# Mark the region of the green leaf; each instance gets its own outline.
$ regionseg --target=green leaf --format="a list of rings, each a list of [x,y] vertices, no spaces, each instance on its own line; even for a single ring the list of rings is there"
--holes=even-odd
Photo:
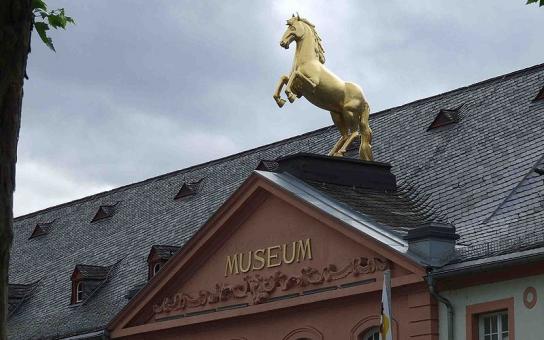
[[[38,9],[40,9],[44,11],[47,11],[47,7],[44,1],[42,0],[32,0],[32,8],[33,10]]]
[[[53,28],[58,29],[56,28],[61,28],[65,29],[67,24],[70,23],[75,24],[75,22],[72,17],[68,17],[65,15],[65,11],[62,7],[61,9],[53,11],[48,15],[48,19],[49,23]]]
[[[49,15],[48,17],[48,21],[51,26],[52,27],[56,29],[60,27],[61,28],[65,28],[66,24],[66,20],[64,16],[61,14],[57,14],[59,15]]]
[[[48,11],[44,0],[32,0],[33,11],[34,21],[34,26],[41,39],[51,50],[55,51],[55,49],[51,38],[47,35],[47,31],[51,28],[57,29],[60,28],[65,29],[68,23],[75,24],[73,18],[66,16],[64,8]],[[40,16],[43,21],[36,21]]]
[[[51,38],[47,36],[47,32],[45,31],[49,30],[49,25],[44,22],[36,22],[35,21],[34,26],[41,39],[51,50],[55,51]]]

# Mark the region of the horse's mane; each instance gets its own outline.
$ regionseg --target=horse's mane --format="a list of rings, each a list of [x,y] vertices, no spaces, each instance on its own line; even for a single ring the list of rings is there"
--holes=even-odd
[[[321,42],[322,41],[317,32],[314,25],[306,19],[305,18],[301,18],[297,16],[296,20],[300,21],[306,24],[310,29],[314,36],[315,44],[315,51],[318,58],[321,63],[324,64],[325,62],[325,58],[324,54],[325,52]]]

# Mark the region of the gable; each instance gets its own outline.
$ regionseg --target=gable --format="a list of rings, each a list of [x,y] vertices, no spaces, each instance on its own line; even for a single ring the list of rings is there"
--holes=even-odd
[[[423,269],[390,248],[295,198],[254,174],[242,187],[184,248],[171,260],[157,276],[119,315],[110,326],[113,336],[125,335],[145,329],[168,328],[175,323],[177,327],[201,322],[212,319],[220,319],[250,313],[256,313],[350,295],[380,290],[384,270],[391,269],[393,281],[408,283],[419,282],[424,274]]]

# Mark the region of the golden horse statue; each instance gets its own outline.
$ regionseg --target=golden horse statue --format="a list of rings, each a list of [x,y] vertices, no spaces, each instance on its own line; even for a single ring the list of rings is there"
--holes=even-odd
[[[325,61],[324,50],[321,44],[321,40],[314,27],[307,19],[293,16],[287,21],[287,28],[281,39],[280,46],[288,49],[292,42],[296,41],[296,49],[293,66],[290,75],[281,77],[273,96],[280,109],[287,102],[279,96],[284,85],[286,85],[285,92],[288,100],[293,103],[295,99],[303,96],[314,105],[330,112],[333,122],[342,135],[328,154],[332,156],[343,156],[354,139],[361,137],[359,152],[361,160],[372,160],[371,142],[372,138],[372,132],[369,126],[369,118],[370,108],[361,88],[356,84],[343,81],[330,71],[323,65]]]

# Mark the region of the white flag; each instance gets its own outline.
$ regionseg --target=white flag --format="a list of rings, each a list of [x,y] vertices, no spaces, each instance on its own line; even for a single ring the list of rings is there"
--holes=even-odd
[[[380,331],[380,336],[381,340],[392,340],[392,328],[391,299],[391,277],[390,270],[384,271],[384,280],[382,294],[381,322]]]

